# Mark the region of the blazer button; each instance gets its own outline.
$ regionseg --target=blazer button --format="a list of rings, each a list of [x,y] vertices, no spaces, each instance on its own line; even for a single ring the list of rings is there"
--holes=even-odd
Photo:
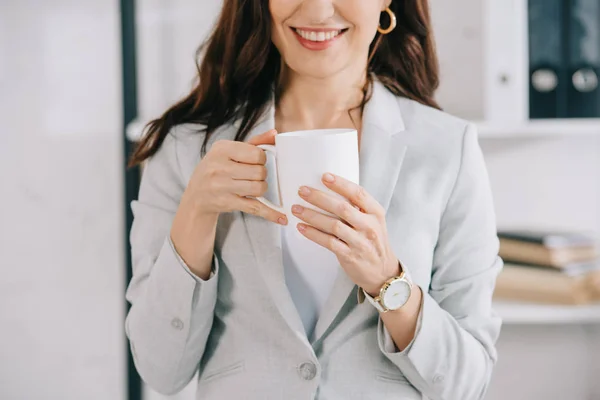
[[[184,326],[184,323],[178,318],[174,318],[171,322],[172,327],[178,330],[182,330]]]
[[[315,364],[311,362],[305,362],[298,366],[298,372],[302,379],[306,380],[310,380],[314,379],[317,373],[317,368]]]
[[[443,375],[438,375],[440,374],[433,376],[433,382],[435,385],[439,385],[443,383],[445,379]]]

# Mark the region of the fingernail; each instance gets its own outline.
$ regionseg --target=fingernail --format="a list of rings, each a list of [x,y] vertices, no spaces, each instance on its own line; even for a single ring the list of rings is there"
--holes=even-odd
[[[303,207],[298,205],[293,205],[292,210],[293,213],[297,214],[301,214],[303,211]]]
[[[305,225],[301,224],[298,224],[297,227],[300,232],[304,232],[306,229]]]
[[[287,223],[287,218],[283,217],[279,217],[278,219],[278,223],[282,225],[286,225]]]
[[[302,196],[307,196],[311,193],[309,188],[305,186],[301,186],[299,190],[299,194]]]
[[[323,180],[326,182],[331,183],[333,183],[335,179],[333,175],[329,173],[325,173],[323,176]]]

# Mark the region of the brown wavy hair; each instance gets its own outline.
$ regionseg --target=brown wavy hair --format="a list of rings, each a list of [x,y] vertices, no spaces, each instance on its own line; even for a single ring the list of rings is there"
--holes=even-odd
[[[187,96],[167,110],[162,116],[148,123],[143,139],[139,142],[130,159],[129,166],[135,166],[156,153],[171,129],[178,124],[189,123],[203,124],[206,135],[202,148],[204,152],[211,134],[222,125],[237,120],[241,121],[235,140],[243,141],[271,102],[272,90],[279,81],[280,76],[281,56],[271,40],[271,19],[267,0],[225,0],[219,18],[211,35],[199,49],[197,55],[202,61],[197,65],[198,77],[197,84]],[[440,108],[434,99],[434,93],[439,83],[439,70],[431,24],[428,0],[392,0],[390,7],[397,17],[397,27],[387,35],[378,34],[371,45],[367,71],[368,78],[373,74],[393,93],[432,107]],[[385,12],[381,15],[381,26],[389,27],[389,18]],[[368,101],[366,87],[362,105]],[[367,85],[373,84],[369,79]]]

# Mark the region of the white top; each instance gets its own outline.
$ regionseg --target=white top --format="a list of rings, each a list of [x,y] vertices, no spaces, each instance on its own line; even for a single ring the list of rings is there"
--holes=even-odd
[[[311,242],[307,242],[307,238],[299,237],[300,233],[296,231],[295,224],[291,224],[286,228],[281,229],[281,233],[284,273],[288,289],[303,323],[308,338],[311,338],[323,307],[328,298],[340,268],[335,255],[329,251]]]

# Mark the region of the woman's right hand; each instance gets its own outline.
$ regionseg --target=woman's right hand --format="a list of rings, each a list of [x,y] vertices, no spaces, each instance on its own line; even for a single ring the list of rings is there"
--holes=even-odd
[[[256,145],[263,144],[274,144],[275,130],[270,130],[251,139],[249,143],[225,140],[215,142],[209,151],[195,169],[184,195],[194,203],[199,213],[210,215],[217,215],[223,212],[240,211],[262,217],[270,221],[284,225],[288,223],[285,215],[268,207],[256,199],[247,197],[259,197],[264,195],[267,190],[267,185],[266,153]]]
[[[247,196],[260,197],[267,191],[266,174],[266,156],[264,151],[256,146],[260,144],[273,144],[276,131],[272,130],[253,138],[247,143],[222,140],[214,143],[210,150],[196,167],[181,200],[171,228],[170,236],[175,250],[194,274],[206,281],[210,277],[217,222],[219,214],[236,210],[260,216],[270,221],[285,225],[287,221],[286,216]]]

